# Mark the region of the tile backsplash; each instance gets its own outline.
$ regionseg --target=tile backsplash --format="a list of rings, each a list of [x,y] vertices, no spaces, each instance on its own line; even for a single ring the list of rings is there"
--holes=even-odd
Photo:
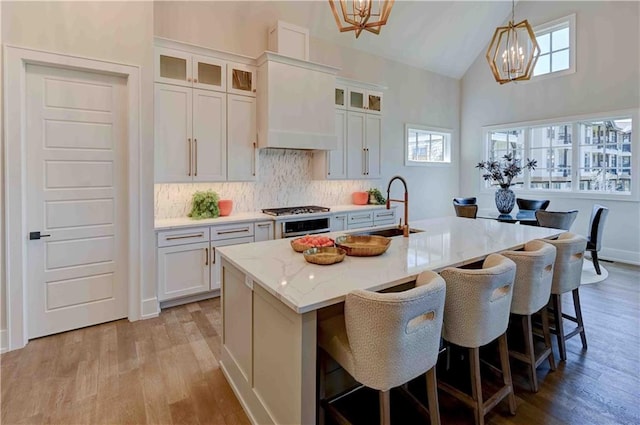
[[[309,151],[277,149],[263,149],[259,151],[258,182],[185,183],[155,184],[155,219],[161,219],[185,217],[191,208],[191,199],[194,192],[200,190],[212,190],[218,193],[221,199],[232,199],[234,204],[232,212],[253,212],[265,208],[281,207],[313,204],[325,206],[351,204],[351,192],[366,190],[372,187],[383,189],[379,180],[358,180],[320,181],[312,180],[311,174],[313,153]]]

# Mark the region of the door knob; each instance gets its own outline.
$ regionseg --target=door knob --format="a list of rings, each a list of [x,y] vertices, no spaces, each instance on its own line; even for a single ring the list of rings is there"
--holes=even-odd
[[[30,232],[29,235],[29,239],[32,240],[38,240],[44,237],[49,237],[52,235],[48,234],[42,234],[38,231],[34,231],[36,232]]]

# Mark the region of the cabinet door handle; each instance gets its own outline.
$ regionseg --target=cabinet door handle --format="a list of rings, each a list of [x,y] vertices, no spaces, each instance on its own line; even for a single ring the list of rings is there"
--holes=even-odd
[[[252,175],[255,176],[256,174],[256,168],[257,163],[256,159],[257,153],[256,151],[257,147],[257,143],[255,142],[253,142],[252,161]]]
[[[209,253],[208,248],[205,248],[205,266],[208,265],[209,261]]]
[[[215,253],[216,253],[216,249],[217,248],[213,247],[211,249],[211,265],[216,264]]]
[[[270,224],[257,224],[257,226],[261,228],[269,227],[272,225]]]
[[[204,235],[204,233],[200,233],[198,234],[191,234],[187,235],[173,236],[167,237],[164,239],[168,241],[173,240],[183,239],[192,238],[202,238]]]
[[[367,148],[365,148],[365,158],[366,173],[364,174],[369,175],[369,149]]]
[[[371,218],[371,215],[369,214],[365,215],[353,216],[352,215],[351,220],[360,219],[367,219]]]
[[[192,82],[192,78],[188,77],[190,78],[187,78],[187,80],[188,82]]]
[[[219,235],[236,233],[240,233],[249,232],[250,228],[248,227],[240,229],[235,229],[224,231],[217,231],[218,236]]]
[[[362,163],[362,171],[363,175],[366,175],[366,150],[367,149],[363,148],[362,157],[363,162]]]
[[[198,81],[197,78],[194,78],[193,81],[195,83],[199,82]]]
[[[198,150],[197,139],[194,138],[194,147],[195,155],[194,166],[195,170],[194,172],[194,176],[197,176],[198,172]]]
[[[335,216],[335,219],[340,220],[345,220],[345,216]]]
[[[392,216],[395,214],[392,212],[388,213],[383,213],[377,214],[377,216],[378,218],[383,217],[387,217]]]
[[[187,139],[188,143],[188,153],[189,151],[188,159],[189,163],[188,170],[188,176],[191,176],[192,168],[192,150],[191,139],[189,138]]]

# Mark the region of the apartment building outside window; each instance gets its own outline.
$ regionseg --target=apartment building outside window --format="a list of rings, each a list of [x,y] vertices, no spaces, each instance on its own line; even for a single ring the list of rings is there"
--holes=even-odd
[[[504,129],[492,127],[486,130],[487,156],[488,160],[498,160],[508,153],[524,162],[528,159],[535,159],[538,164],[535,170],[527,171],[516,181],[521,189],[531,191],[545,191],[569,193],[596,193],[618,195],[631,195],[633,187],[633,174],[636,161],[633,148],[633,120],[631,116],[620,115],[612,117],[567,120],[566,122],[538,123],[514,127],[507,125]]]

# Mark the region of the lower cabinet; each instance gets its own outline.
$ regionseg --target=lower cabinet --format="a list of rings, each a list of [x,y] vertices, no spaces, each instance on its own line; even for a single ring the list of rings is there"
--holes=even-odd
[[[369,227],[373,227],[373,222],[374,212],[371,210],[367,211],[361,211],[348,213],[347,218],[347,227],[349,230]]]
[[[396,224],[396,208],[386,209],[378,210],[374,211],[373,224],[375,226],[383,226]]]
[[[339,213],[335,214],[331,217],[330,224],[331,232],[343,231],[347,230],[347,213]]]
[[[254,236],[249,237],[245,237],[221,240],[213,241],[211,243],[212,260],[211,267],[211,284],[210,289],[212,290],[219,289],[221,285],[221,258],[216,248],[218,247],[249,243],[254,242]]]
[[[271,219],[270,221],[258,222],[255,223],[255,232],[254,236],[255,242],[267,241],[268,240],[273,240],[275,236],[274,233],[274,223]]]
[[[193,243],[158,248],[158,300],[163,301],[209,291],[210,287],[210,264],[211,258],[210,242]]]

